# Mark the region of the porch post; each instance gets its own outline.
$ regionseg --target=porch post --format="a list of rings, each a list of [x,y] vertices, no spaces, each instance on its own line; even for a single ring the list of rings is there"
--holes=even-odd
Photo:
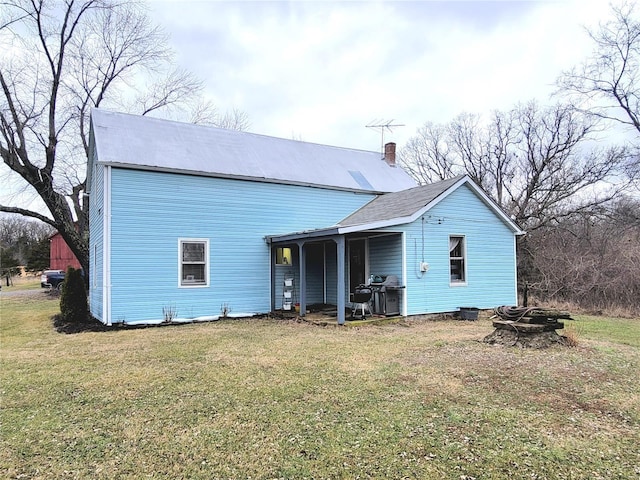
[[[275,287],[275,273],[276,253],[276,249],[270,242],[268,245],[269,250],[270,266],[270,290],[271,312],[273,312],[276,310]]]
[[[306,316],[306,248],[304,248],[304,242],[297,242],[299,254],[299,279],[300,277],[299,296],[300,309],[299,316]]]
[[[337,320],[339,325],[344,325],[345,321],[345,290],[346,285],[345,280],[345,240],[344,236],[340,236],[334,239],[337,245]]]

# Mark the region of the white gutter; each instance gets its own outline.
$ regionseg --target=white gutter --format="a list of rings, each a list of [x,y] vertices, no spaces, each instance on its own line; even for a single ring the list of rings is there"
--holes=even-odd
[[[514,305],[517,307],[519,303],[518,298],[518,270],[517,263],[518,265],[517,244],[517,236],[514,235],[513,240],[514,256],[514,261],[515,295],[515,301]]]
[[[312,183],[304,181],[297,181],[280,178],[260,177],[236,174],[222,173],[183,169],[175,167],[152,166],[111,161],[100,162],[103,164],[125,169],[179,174],[184,175],[207,177],[265,183],[273,183],[281,185],[290,185],[332,190],[334,190],[375,195],[380,195],[400,190],[385,191],[372,189],[355,188],[348,186],[330,185],[318,183]]]

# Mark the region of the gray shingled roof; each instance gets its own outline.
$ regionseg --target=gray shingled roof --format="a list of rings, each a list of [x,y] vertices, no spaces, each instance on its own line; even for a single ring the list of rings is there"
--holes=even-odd
[[[401,218],[410,217],[436,199],[454,185],[461,180],[465,176],[458,176],[453,178],[426,185],[408,189],[403,191],[384,194],[377,197],[341,221],[338,226],[343,227],[374,223]]]
[[[402,168],[389,166],[381,157],[380,153],[328,146],[212,127],[177,122],[94,109],[92,113],[92,122],[97,158],[100,163],[126,167],[200,174],[205,175],[292,184],[321,186],[358,191],[383,192],[394,192],[413,187],[417,184]]]

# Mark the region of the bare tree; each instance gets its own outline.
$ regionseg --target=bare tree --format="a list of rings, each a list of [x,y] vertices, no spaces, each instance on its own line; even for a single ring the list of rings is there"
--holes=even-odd
[[[30,240],[37,241],[50,237],[55,231],[49,225],[24,217],[13,215],[2,215],[0,218],[0,244],[7,245],[11,245],[17,243],[20,238],[26,238]]]
[[[401,162],[404,168],[420,183],[430,183],[455,176],[454,155],[451,150],[446,126],[428,122],[418,130],[416,136],[410,138],[407,144],[400,153]]]
[[[489,170],[487,150],[487,138],[484,137],[485,132],[481,126],[482,118],[477,114],[463,113],[459,115],[449,124],[448,129],[451,140],[452,150],[457,153],[457,158],[456,162],[475,182],[486,190],[489,190],[487,171]]]
[[[517,109],[506,112],[495,111],[488,126],[487,135],[487,156],[483,159],[487,162],[486,175],[490,178],[484,182],[490,185],[488,190],[493,191],[495,199],[499,205],[505,205],[506,200],[510,193],[509,187],[517,175],[517,151],[520,134],[517,121]]]
[[[187,117],[205,123],[220,123],[233,128],[245,128],[248,122],[241,112],[220,115],[211,104],[201,100],[202,84],[188,72],[174,68],[166,36],[159,28],[151,24],[142,3],[105,0],[12,0],[3,2],[0,19],[0,156],[8,170],[7,183],[23,182],[22,191],[33,190],[49,212],[1,204],[0,210],[37,218],[58,230],[84,268],[88,271],[87,204],[83,199],[88,141],[89,112],[91,108],[103,106],[144,114],[160,111],[166,116]]]
[[[49,264],[49,238],[54,232],[52,227],[44,223],[22,216],[1,214],[0,219],[0,247],[2,251],[0,255],[0,271],[5,272],[8,267],[14,267],[18,265],[25,266],[31,270],[35,270],[47,268]]]
[[[602,149],[587,145],[597,132],[597,123],[569,106],[560,104],[541,109],[535,102],[517,107],[515,116],[520,137],[514,156],[516,168],[506,176],[510,180],[505,183],[506,198],[503,204],[514,214],[516,219],[531,230],[551,223],[562,217],[577,211],[583,211],[610,201],[625,185],[615,182],[615,175],[619,173],[626,158],[626,151],[621,148]]]
[[[624,149],[595,150],[587,148],[586,144],[597,131],[597,121],[566,105],[559,104],[544,108],[532,101],[515,107],[507,112],[495,111],[487,123],[478,115],[462,114],[447,125],[434,125],[429,123],[414,136],[402,151],[401,161],[419,182],[427,182],[465,172],[491,196],[527,230],[535,230],[575,211],[584,210],[607,201],[619,190],[606,183],[622,168],[626,157]]]
[[[532,293],[537,297],[577,303],[584,307],[600,310],[621,308],[636,316],[640,310],[640,246],[638,239],[640,235],[639,208],[638,200],[624,197],[617,201],[609,203],[597,212],[580,212],[565,218],[553,228],[545,228],[530,239],[530,247],[541,253],[532,258]]]
[[[587,30],[595,46],[593,54],[580,65],[566,72],[558,79],[558,85],[562,91],[570,97],[574,105],[593,115],[630,126],[640,133],[640,21],[637,17],[635,2],[627,2],[612,7],[613,19],[601,24],[597,29]]]

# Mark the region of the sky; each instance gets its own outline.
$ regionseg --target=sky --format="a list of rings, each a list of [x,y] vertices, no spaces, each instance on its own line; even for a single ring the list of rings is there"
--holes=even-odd
[[[372,151],[380,150],[382,142],[395,141],[400,149],[424,122],[446,123],[462,112],[487,114],[494,110],[505,110],[535,98],[542,104],[553,103],[554,82],[560,74],[588,56],[593,47],[585,30],[607,19],[609,11],[608,1],[583,0],[513,1],[278,1],[152,0],[149,4],[151,18],[168,32],[177,63],[204,80],[205,94],[221,110],[238,109],[248,114],[251,132],[273,136]],[[365,127],[388,124],[402,125],[388,129]]]

